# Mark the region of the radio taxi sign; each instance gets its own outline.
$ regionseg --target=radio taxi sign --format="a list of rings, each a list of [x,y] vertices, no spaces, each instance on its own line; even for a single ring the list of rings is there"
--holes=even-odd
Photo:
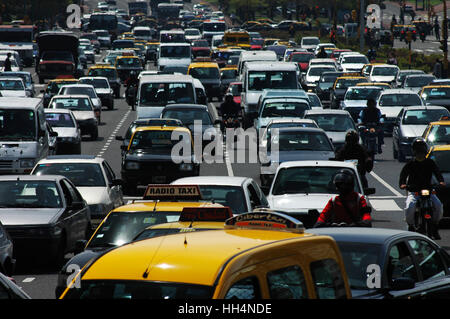
[[[156,184],[152,184],[147,186],[146,190],[143,197],[144,200],[179,200],[188,200],[186,199],[194,200],[198,200],[202,199],[201,193],[198,185],[178,185]]]
[[[258,229],[276,230],[300,233],[304,233],[304,227],[302,223],[296,219],[284,214],[267,211],[263,211],[259,212],[256,212],[240,214],[226,220],[225,224],[225,228],[235,228]]]

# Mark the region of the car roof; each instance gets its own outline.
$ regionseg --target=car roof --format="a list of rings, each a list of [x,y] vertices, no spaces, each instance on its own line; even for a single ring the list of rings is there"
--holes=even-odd
[[[444,151],[450,151],[450,145],[435,145],[430,148],[430,152],[435,151],[433,152]]]
[[[0,97],[0,107],[17,108],[19,109],[24,108],[33,108],[33,109],[43,101],[39,98],[32,98],[6,97]]]
[[[193,77],[189,75],[179,74],[161,74],[155,75],[157,74],[153,74],[149,75],[143,75],[141,78],[140,83],[149,82],[161,83],[168,82],[180,81],[185,82],[193,82]]]
[[[52,99],[65,98],[69,98],[73,99],[80,98],[86,98],[90,99],[91,98],[87,95],[83,95],[77,94],[79,95],[56,95],[52,97]]]
[[[197,109],[209,111],[206,105],[198,104],[169,104],[164,107],[164,109]]]
[[[323,129],[314,127],[280,127],[282,128],[278,128],[279,132],[280,133],[285,132],[296,131],[316,133],[326,134],[326,133]]]
[[[276,118],[272,119],[268,122],[267,127],[273,124],[282,123],[315,123],[315,121],[311,119],[299,118],[293,118],[284,117],[280,118]]]
[[[39,161],[38,164],[51,163],[70,163],[81,162],[92,163],[96,163],[101,164],[104,160],[103,158],[94,156],[95,155],[51,155],[53,156],[48,156],[45,158]]]
[[[348,111],[347,110],[331,109],[310,109],[312,110],[307,110],[305,111],[305,115],[314,114],[327,114],[331,115],[335,114],[342,115],[350,115]]]
[[[293,62],[289,62],[269,61],[250,61],[246,62],[245,67],[250,70],[263,70],[265,71],[273,69],[284,70],[296,70],[298,66]]]
[[[56,182],[62,179],[66,179],[66,177],[59,175],[0,175],[0,181],[22,181],[20,180],[27,181],[54,181]]]
[[[349,169],[356,170],[356,168],[354,164],[350,162],[339,161],[313,160],[308,160],[304,161],[292,161],[284,162],[279,165],[278,169],[284,168],[299,167],[337,167],[347,168]]]
[[[418,105],[419,106],[408,106],[404,107],[404,110],[425,110],[429,109],[433,110],[434,109],[443,110],[447,110],[447,108],[441,106],[433,105],[427,105],[422,106]]]
[[[242,186],[245,181],[251,179],[247,177],[229,176],[196,176],[194,177],[190,177],[180,178],[171,183],[175,185],[187,184],[204,185],[211,185],[232,186]]]
[[[72,111],[68,109],[54,108],[45,108],[44,111],[44,113],[65,113],[69,114],[73,112]]]

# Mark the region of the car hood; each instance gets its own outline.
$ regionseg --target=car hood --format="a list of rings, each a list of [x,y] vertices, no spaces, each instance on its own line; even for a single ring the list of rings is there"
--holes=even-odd
[[[346,132],[338,132],[326,131],[327,136],[331,139],[333,143],[344,143],[345,141]]]
[[[333,195],[331,194],[303,194],[298,194],[271,195],[267,197],[269,204],[270,208],[274,209],[278,209],[289,212],[290,211],[306,212],[309,210],[315,209],[321,212],[324,208],[329,200]]]
[[[53,131],[58,133],[58,137],[75,137],[78,135],[78,131],[76,127],[52,127]]]
[[[427,126],[428,125],[404,125],[404,123],[401,127],[402,136],[407,137],[415,137],[422,136],[423,133]]]
[[[39,50],[41,54],[46,51],[70,51],[76,60],[78,56],[78,51],[79,41],[76,35],[70,33],[66,34],[57,32],[53,33],[40,35],[36,38],[36,42],[38,46]]]
[[[99,88],[94,90],[97,92],[95,93],[100,94],[109,94],[111,93],[110,89],[106,88]]]
[[[373,82],[377,82],[390,83],[395,80],[395,76],[370,76],[370,81]]]
[[[344,107],[366,107],[367,105],[367,100],[344,100],[343,103],[344,103]]]
[[[344,69],[342,70],[355,69],[362,69],[364,65],[365,64],[355,63],[343,63],[345,64],[341,64],[341,67]]]
[[[97,204],[107,204],[111,203],[106,186],[94,187],[88,187],[80,186],[82,187],[77,186],[77,189],[80,193],[85,201],[86,201],[88,205]]]
[[[191,58],[159,58],[158,61],[158,65],[167,66],[169,65],[174,66],[189,66],[189,65],[191,62]]]
[[[95,119],[95,115],[94,115],[93,111],[72,111],[72,114],[73,112],[75,118],[77,121],[81,121],[89,119]]]
[[[0,220],[4,226],[34,225],[40,225],[49,224],[55,221],[56,217],[63,211],[63,208],[0,208]]]
[[[17,90],[0,90],[1,96],[4,97],[28,97],[26,96],[26,92],[24,89],[23,91]]]
[[[401,110],[402,110],[403,106],[397,106],[391,107],[393,106],[385,107],[380,107],[379,105],[378,109],[379,108],[382,114],[386,115],[387,118],[393,118],[397,117]]]

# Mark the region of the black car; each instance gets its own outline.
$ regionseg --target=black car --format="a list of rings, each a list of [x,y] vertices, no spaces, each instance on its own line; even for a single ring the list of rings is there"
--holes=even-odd
[[[51,175],[33,176],[29,175],[0,176],[0,219],[12,239],[14,246],[14,255],[19,263],[24,260],[32,260],[39,264],[43,263],[47,265],[60,267],[66,253],[74,251],[76,240],[87,239],[91,232],[90,210],[87,204],[71,181],[63,176]]]
[[[175,127],[153,126],[151,127],[143,127],[137,128],[128,145],[122,145],[121,148],[123,152],[121,170],[122,180],[124,181],[123,188],[124,194],[132,195],[136,194],[139,186],[145,186],[149,184],[164,184],[169,183],[181,177],[198,176],[199,172],[200,166],[194,155],[194,148],[192,136],[188,128],[182,127]],[[174,148],[180,148],[178,153],[172,154]],[[179,139],[172,139],[172,135]]]
[[[358,83],[367,82],[367,79],[363,77],[348,77],[350,78],[340,79],[336,79],[336,81],[334,85],[330,90],[330,107],[336,109],[340,108],[341,101],[343,101],[348,88],[351,86],[355,86]]]
[[[342,76],[343,72],[324,72],[321,76],[316,87],[313,90],[317,95],[319,97],[323,104],[329,104],[331,99],[331,97],[330,93],[333,87],[335,81],[338,77]]]
[[[427,237],[418,233],[392,229],[376,228],[368,228],[338,227],[336,228],[323,228],[307,229],[311,233],[321,235],[329,235],[336,240],[342,255],[349,280],[353,299],[450,299],[450,257],[446,251],[433,241]]]

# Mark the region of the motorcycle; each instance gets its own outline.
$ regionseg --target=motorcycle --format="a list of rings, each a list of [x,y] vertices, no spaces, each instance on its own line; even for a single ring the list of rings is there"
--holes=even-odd
[[[435,188],[433,187],[430,189],[423,189],[418,191],[414,186],[408,185],[407,188],[408,191],[414,193],[417,197],[416,208],[414,218],[414,227],[416,232],[420,233],[432,238],[433,234],[433,227],[435,227],[433,223],[433,215],[434,211],[433,204],[431,198],[431,194],[435,194]]]
[[[131,84],[133,85],[128,86],[126,90],[126,101],[128,105],[130,105],[133,111],[135,110],[136,97],[137,87],[135,84]]]
[[[369,153],[370,157],[371,156],[373,160],[376,153],[377,155],[378,151],[378,147],[377,143],[378,141],[377,124],[375,123],[366,123],[366,125],[360,125],[359,127],[360,135],[362,139],[363,144],[367,149]]]
[[[225,134],[226,129],[229,128],[239,128],[241,125],[239,118],[240,117],[236,114],[224,114],[226,115],[222,116],[222,132]]]

